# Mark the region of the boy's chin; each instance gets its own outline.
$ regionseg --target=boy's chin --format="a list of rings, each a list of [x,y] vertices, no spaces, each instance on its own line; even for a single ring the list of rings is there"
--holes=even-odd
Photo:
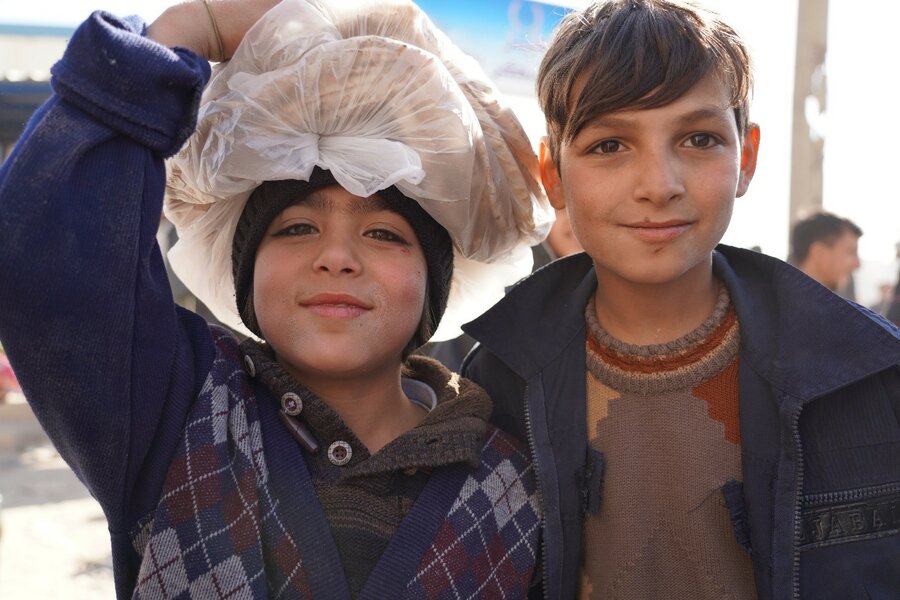
[[[371,343],[350,342],[344,343],[335,343],[333,339],[329,344],[319,344],[317,348],[292,348],[288,351],[278,354],[279,363],[296,379],[301,383],[305,383],[307,379],[354,379],[375,371],[393,366],[400,367],[403,348],[382,348],[374,349]]]
[[[598,276],[602,279],[605,275],[620,280],[623,284],[635,286],[670,287],[677,287],[684,284],[697,284],[712,276],[711,261],[707,260],[682,262],[677,263],[654,261],[650,264],[642,265],[633,263],[624,269],[608,268],[595,264],[598,271]]]

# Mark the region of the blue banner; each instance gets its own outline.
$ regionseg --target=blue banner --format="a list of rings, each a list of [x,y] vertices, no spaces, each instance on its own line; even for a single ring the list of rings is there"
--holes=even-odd
[[[526,0],[456,0],[452,2],[445,0],[416,0],[418,4],[441,29],[464,51],[474,57],[502,92],[522,96],[534,96],[534,81],[540,61],[554,28],[569,9],[549,3]]]

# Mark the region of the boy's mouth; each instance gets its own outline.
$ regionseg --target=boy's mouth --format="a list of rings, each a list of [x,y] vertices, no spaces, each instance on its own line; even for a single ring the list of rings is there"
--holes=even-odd
[[[306,308],[315,315],[326,318],[355,318],[374,308],[371,305],[351,295],[345,294],[323,293],[301,300],[300,305]]]
[[[688,221],[680,220],[673,220],[654,222],[649,220],[627,224],[626,227],[634,232],[640,239],[650,242],[664,242],[672,240],[684,233],[691,227],[692,223]]]

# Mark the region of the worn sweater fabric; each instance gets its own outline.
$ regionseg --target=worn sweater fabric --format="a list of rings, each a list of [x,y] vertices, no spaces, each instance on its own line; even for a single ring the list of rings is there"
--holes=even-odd
[[[322,598],[525,597],[531,584],[541,519],[533,475],[520,443],[495,428],[482,426],[478,447],[465,447],[466,460],[460,462],[447,453],[425,481],[418,482],[415,499],[387,518],[387,531],[351,522],[378,517],[377,506],[348,506],[347,501],[380,500],[405,486],[366,487],[363,482],[349,483],[354,467],[364,472],[366,460],[346,465],[348,473],[331,472],[333,489],[323,497],[308,465],[321,466],[320,458],[305,456],[295,441],[287,437],[275,413],[276,399],[260,391],[259,373],[246,367],[248,357],[225,330],[212,328],[217,355],[206,382],[190,413],[156,508],[130,531],[133,548],[140,558],[133,598]],[[360,560],[346,545],[360,541],[379,554]],[[466,402],[453,386],[440,391],[446,403]],[[419,457],[402,461],[395,455],[396,464],[416,465]],[[481,394],[474,385],[466,383],[470,398]],[[376,472],[367,481],[375,485]]]
[[[176,152],[193,130],[199,97],[210,73],[208,63],[187,50],[169,50],[143,37],[144,23],[97,12],[74,32],[64,57],[53,69],[53,95],[31,120],[15,149],[0,168],[0,338],[35,413],[62,455],[100,503],[109,523],[117,596],[157,598],[348,598],[351,594],[341,558],[300,447],[278,418],[278,398],[244,369],[244,357],[235,338],[174,304],[156,239],[165,184],[164,158]],[[465,459],[434,468],[372,570],[358,597],[469,597],[485,594],[524,596],[531,578],[539,531],[539,510],[533,473],[519,443],[493,428],[485,427],[476,467],[467,452]]]
[[[430,411],[420,424],[372,455],[356,435],[329,406],[288,374],[275,359],[270,346],[247,339],[241,347],[246,359],[252,361],[254,376],[277,398],[301,398],[302,409],[297,419],[305,423],[319,446],[318,452],[297,453],[296,460],[304,460],[339,554],[352,595],[358,595],[371,572],[429,480],[432,471],[462,462],[476,469],[480,464],[491,406],[489,399],[481,388],[449,371],[434,359],[412,355],[404,369],[403,388],[410,400]],[[337,465],[328,451],[334,444],[347,444],[350,450],[346,464]]]
[[[751,558],[737,542],[722,487],[741,478],[738,379],[739,326],[726,289],[722,285],[714,312],[697,329],[670,343],[642,346],[623,343],[609,335],[597,322],[593,299],[587,304],[587,433],[590,446],[603,454],[605,463],[602,501],[596,514],[586,516],[580,597],[620,599],[663,598],[755,598]]]
[[[839,297],[786,263],[753,251],[719,245],[712,254],[713,274],[728,288],[740,325],[739,376],[742,484],[728,487],[730,515],[753,561],[757,597],[768,600],[869,597],[895,598],[900,585],[900,514],[889,511],[900,491],[900,331],[869,311]],[[588,444],[585,404],[586,325],[584,309],[598,285],[592,259],[584,253],[558,260],[520,282],[492,309],[464,329],[479,341],[461,371],[487,389],[494,406],[492,421],[528,440],[538,473],[544,509],[543,572],[548,598],[574,598],[580,570],[585,509],[601,505],[602,455]]]

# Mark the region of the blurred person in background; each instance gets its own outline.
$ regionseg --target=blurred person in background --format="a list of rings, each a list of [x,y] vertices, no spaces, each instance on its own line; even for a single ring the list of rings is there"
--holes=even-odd
[[[900,326],[900,273],[898,271],[897,282],[894,288],[893,298],[885,313],[886,318],[896,325]],[[900,259],[900,242],[898,242],[896,246],[897,254],[897,258]]]
[[[878,286],[879,294],[879,298],[877,302],[869,306],[870,310],[882,316],[886,316],[893,303],[895,295],[895,286],[888,282],[883,282]]]
[[[863,234],[862,230],[850,220],[824,211],[819,211],[799,221],[793,226],[791,234],[791,253],[789,262],[836,293],[853,300],[854,296],[852,274],[860,265],[858,254],[858,240]]]
[[[900,279],[899,279],[894,291],[894,299],[885,316],[890,321],[900,327]]]
[[[570,224],[568,215],[565,210],[557,210],[556,219],[546,239],[541,243],[532,247],[533,261],[533,272],[557,259],[584,251],[575,237]],[[475,340],[466,333],[450,340],[430,342],[424,345],[418,352],[426,356],[432,357],[440,362],[451,371],[458,372],[466,356],[475,344]]]
[[[6,401],[8,393],[21,391],[17,380],[4,351],[2,345],[0,345],[0,404]]]

